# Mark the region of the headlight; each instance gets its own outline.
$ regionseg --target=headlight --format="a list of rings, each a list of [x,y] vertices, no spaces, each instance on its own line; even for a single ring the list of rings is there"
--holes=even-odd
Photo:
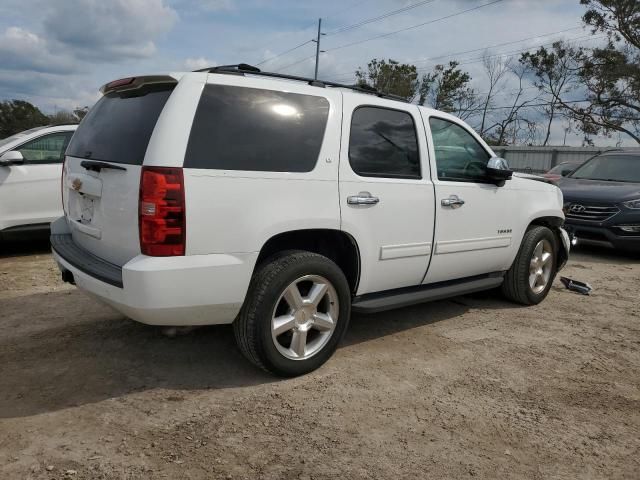
[[[637,199],[621,203],[626,207],[630,209],[640,209],[640,199]]]

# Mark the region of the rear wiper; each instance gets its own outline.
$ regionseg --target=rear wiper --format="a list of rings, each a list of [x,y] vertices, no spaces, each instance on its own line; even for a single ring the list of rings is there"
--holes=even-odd
[[[89,171],[94,171],[98,172],[104,169],[110,169],[126,171],[127,169],[121,166],[111,164],[106,162],[91,160],[84,160],[79,164],[84,168]]]

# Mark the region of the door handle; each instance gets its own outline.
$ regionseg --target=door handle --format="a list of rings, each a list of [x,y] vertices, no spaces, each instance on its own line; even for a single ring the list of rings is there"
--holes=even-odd
[[[380,202],[379,198],[373,196],[368,192],[360,192],[356,195],[348,196],[347,199],[347,204],[352,205],[374,205]]]
[[[443,199],[441,201],[441,205],[444,207],[450,207],[454,209],[458,208],[464,205],[465,201],[461,198],[456,195],[450,195],[449,198]]]

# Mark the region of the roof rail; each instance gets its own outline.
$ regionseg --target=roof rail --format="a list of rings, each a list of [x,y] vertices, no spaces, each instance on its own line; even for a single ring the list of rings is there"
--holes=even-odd
[[[246,75],[244,74],[299,81],[304,82],[309,85],[324,88],[328,86],[348,89],[362,93],[371,94],[380,97],[408,103],[408,100],[399,96],[382,92],[368,85],[350,85],[334,82],[272,72],[264,72],[254,66],[243,63],[238,64],[218,66],[194,70],[196,72],[201,72],[225,74],[233,74]]]

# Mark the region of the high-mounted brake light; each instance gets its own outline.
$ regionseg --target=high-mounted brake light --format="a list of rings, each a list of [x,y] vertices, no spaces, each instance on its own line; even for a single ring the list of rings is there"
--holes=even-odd
[[[141,252],[146,255],[153,256],[180,256],[185,254],[186,230],[183,172],[181,168],[143,167],[140,184],[139,213],[139,231]]]
[[[136,77],[127,77],[110,82],[106,85],[106,89],[112,89],[123,86],[128,85],[134,82],[135,78]]]

